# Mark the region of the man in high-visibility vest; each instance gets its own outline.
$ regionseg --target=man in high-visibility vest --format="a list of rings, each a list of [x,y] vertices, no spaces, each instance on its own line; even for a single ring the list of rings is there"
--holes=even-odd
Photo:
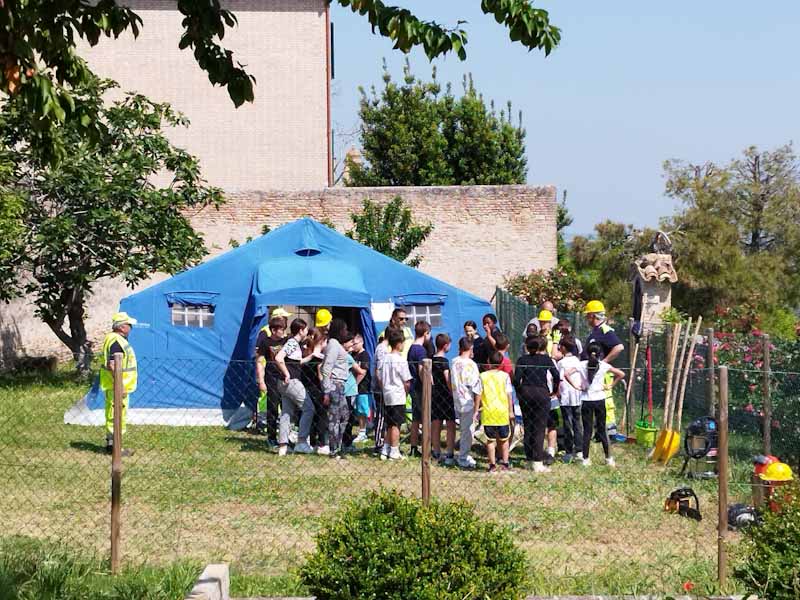
[[[112,331],[105,336],[102,348],[102,363],[100,371],[100,386],[105,395],[106,451],[111,454],[113,447],[114,419],[114,355],[118,353],[123,354],[121,369],[123,392],[121,415],[121,434],[126,433],[126,424],[127,410],[130,394],[136,390],[137,384],[137,364],[134,350],[127,340],[132,327],[137,321],[124,312],[118,312],[112,316]],[[121,452],[123,456],[130,456],[131,451],[123,449]]]

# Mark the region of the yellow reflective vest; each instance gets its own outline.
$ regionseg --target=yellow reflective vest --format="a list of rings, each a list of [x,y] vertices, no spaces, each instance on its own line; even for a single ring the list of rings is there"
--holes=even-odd
[[[100,370],[100,386],[103,391],[111,391],[114,387],[114,379],[113,372],[109,369],[108,365],[113,359],[110,350],[115,342],[119,344],[123,352],[122,382],[125,393],[129,394],[135,391],[137,386],[137,364],[134,350],[125,337],[115,332],[107,333],[102,348],[103,363]]]

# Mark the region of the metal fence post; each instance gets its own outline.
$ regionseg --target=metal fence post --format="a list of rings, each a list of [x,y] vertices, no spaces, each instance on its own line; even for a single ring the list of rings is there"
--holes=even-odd
[[[424,359],[422,365],[422,468],[422,499],[425,506],[429,505],[430,501],[431,487],[431,413],[432,387],[432,359]]]
[[[771,455],[771,436],[772,414],[771,391],[771,372],[770,339],[769,335],[764,335],[763,340],[763,441],[764,455]]]
[[[721,593],[726,583],[727,575],[727,553],[725,545],[728,525],[727,518],[728,494],[728,369],[725,365],[719,368],[719,385],[720,389],[719,402],[718,431],[718,582]]]
[[[123,365],[123,353],[114,353],[113,358],[114,370],[113,407],[113,444],[111,468],[111,568],[112,574],[117,574],[119,570],[120,554],[119,550],[120,530],[121,481],[121,472],[122,468],[121,461],[122,440],[121,425],[122,421],[121,416],[124,392],[122,377]]]
[[[714,344],[714,329],[709,327],[706,331],[707,342],[706,367],[708,372],[707,393],[707,410],[709,416],[714,416],[715,412],[716,385],[715,382],[715,366],[714,361],[715,357]]]

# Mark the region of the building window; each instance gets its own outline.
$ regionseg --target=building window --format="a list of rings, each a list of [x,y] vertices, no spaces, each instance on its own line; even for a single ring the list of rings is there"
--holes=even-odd
[[[212,328],[214,325],[214,306],[208,305],[195,305],[171,304],[171,321],[173,326],[206,328]]]
[[[409,326],[413,329],[415,324],[420,321],[426,321],[433,327],[442,327],[442,304],[421,304],[419,305],[413,305],[398,307],[406,311]]]

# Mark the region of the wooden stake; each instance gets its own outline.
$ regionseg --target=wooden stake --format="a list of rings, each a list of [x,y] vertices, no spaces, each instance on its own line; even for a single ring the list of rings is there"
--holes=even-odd
[[[686,390],[686,386],[688,378],[688,374],[691,369],[696,341],[702,321],[702,316],[699,316],[694,331],[688,354],[685,358],[685,362],[681,376],[680,387],[678,394],[678,408],[676,424],[676,431],[680,434],[682,427],[682,415]],[[673,456],[670,454],[665,462],[665,466],[668,465]]]
[[[422,469],[421,473],[422,479],[422,500],[424,505],[428,506],[430,502],[431,488],[431,413],[432,387],[432,359],[423,359],[422,364],[422,460]]]
[[[727,576],[727,552],[725,544],[728,526],[727,519],[728,493],[728,368],[722,365],[719,369],[719,385],[720,389],[718,427],[718,571],[718,582],[720,593],[725,589]]]
[[[769,335],[764,335],[763,338],[763,430],[763,442],[764,454],[768,456],[771,455],[771,437],[772,415],[771,390],[771,372],[770,339]]]
[[[708,377],[707,386],[707,411],[709,416],[715,416],[716,393],[715,384],[715,366],[714,361],[715,357],[714,346],[714,341],[715,337],[713,327],[706,330],[707,345],[706,368]]]
[[[667,378],[665,392],[665,411],[663,419],[663,425],[662,429],[667,430],[671,430],[672,405],[671,401],[675,360],[680,339],[681,324],[677,323],[673,325],[671,340],[671,346],[667,355]]]
[[[121,485],[121,473],[122,469],[121,458],[122,443],[121,424],[121,417],[124,394],[124,390],[122,378],[123,366],[123,353],[114,353],[113,358],[114,369],[113,408],[113,442],[111,469],[111,572],[115,575],[119,572],[120,554],[119,547],[120,533]]]

